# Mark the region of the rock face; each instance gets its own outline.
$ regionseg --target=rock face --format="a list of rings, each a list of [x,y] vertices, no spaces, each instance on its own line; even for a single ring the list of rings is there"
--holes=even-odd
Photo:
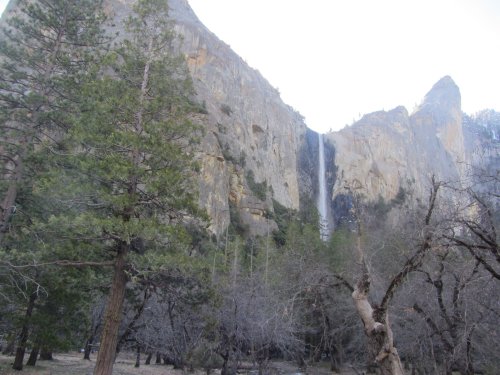
[[[225,44],[201,24],[185,0],[170,0],[171,14],[176,23],[176,31],[184,37],[180,49],[186,56],[199,98],[209,113],[203,121],[206,132],[200,157],[202,162],[202,180],[200,186],[201,202],[212,218],[212,229],[218,234],[228,224],[230,203],[237,207],[243,221],[248,224],[253,234],[266,234],[270,224],[264,215],[266,210],[272,210],[272,199],[289,208],[298,209],[300,204],[297,159],[306,130],[303,118],[289,106],[283,103],[278,92],[255,70],[251,68]]]
[[[272,198],[288,208],[299,209],[299,179],[297,169],[297,159],[306,130],[303,118],[289,106],[283,103],[277,90],[264,79],[259,72],[251,68],[224,43],[213,34],[199,21],[186,0],[168,0],[175,31],[182,36],[179,48],[186,58],[199,100],[208,114],[197,118],[205,130],[198,157],[201,163],[200,202],[212,219],[210,228],[215,235],[222,234],[230,221],[230,204],[236,208],[242,221],[249,226],[251,234],[262,235],[275,228],[275,224],[265,218],[265,212],[273,210]],[[133,0],[108,0],[106,9],[117,25],[129,14]]]
[[[281,100],[279,92],[204,26],[198,19],[186,0],[169,0],[174,28],[183,37],[177,48],[186,58],[199,100],[206,110],[206,114],[199,114],[193,119],[206,129],[197,154],[201,167],[199,179],[200,203],[207,211],[211,219],[210,229],[218,238],[223,234],[235,212],[252,235],[265,235],[277,227],[268,217],[276,201],[287,208],[300,209],[315,203],[318,192],[318,135],[307,128],[301,115]],[[360,186],[367,201],[390,201],[404,193],[411,193],[415,201],[426,199],[428,183],[432,175],[444,181],[456,181],[463,177],[468,164],[482,165],[497,169],[500,161],[500,114],[488,110],[474,116],[462,115],[459,89],[450,77],[443,77],[427,94],[419,107],[411,114],[403,107],[368,114],[352,126],[325,135],[326,175],[333,221],[337,224],[349,216],[350,199],[346,192],[345,186]],[[105,0],[105,8],[111,20],[111,32],[123,32],[121,24],[131,12],[132,0]],[[10,0],[9,9],[15,8],[16,0]]]
[[[464,142],[467,163],[480,172],[483,176],[477,176],[477,188],[481,188],[488,189],[488,186],[494,181],[498,182],[500,166],[500,113],[493,110],[484,110],[471,116],[464,114],[463,118]],[[484,178],[484,176],[494,176],[492,178]],[[498,193],[498,185],[496,191]]]
[[[356,123],[338,132],[328,134],[327,138],[334,145],[336,152],[336,159],[329,161],[337,166],[338,172],[332,194],[332,201],[346,193],[345,186],[359,186],[367,200],[374,201],[381,199],[388,202],[403,192],[411,192],[416,199],[424,200],[432,176],[444,181],[457,181],[465,174],[464,166],[470,158],[465,149],[460,93],[457,86],[450,77],[444,77],[428,92],[420,106],[410,115],[404,107],[399,107],[387,112],[382,111],[368,114]]]
[[[200,184],[200,202],[211,217],[211,231],[219,237],[230,222],[230,211],[237,211],[240,218],[253,235],[263,235],[277,226],[267,218],[266,211],[273,211],[273,199],[288,208],[299,209],[316,201],[318,190],[317,183],[318,147],[317,134],[307,128],[301,116],[281,100],[278,92],[255,70],[248,65],[199,21],[186,0],[169,0],[176,31],[183,36],[179,48],[186,57],[199,99],[206,109],[208,115],[201,115],[196,119],[206,130],[198,156],[201,163]],[[411,193],[415,201],[426,199],[428,184],[432,175],[444,181],[456,181],[463,177],[467,163],[486,163],[494,166],[498,164],[500,129],[487,130],[495,137],[485,138],[478,122],[485,121],[486,113],[477,118],[462,116],[460,90],[450,77],[443,77],[427,94],[419,107],[411,114],[403,107],[368,114],[352,126],[325,135],[328,185],[333,221],[337,224],[347,217],[350,204],[345,187],[359,184],[366,199],[373,202],[382,199],[387,203],[403,193]],[[129,14],[132,0],[108,0],[108,11],[118,23]],[[486,155],[479,155],[486,143]],[[496,116],[488,114],[490,120]]]

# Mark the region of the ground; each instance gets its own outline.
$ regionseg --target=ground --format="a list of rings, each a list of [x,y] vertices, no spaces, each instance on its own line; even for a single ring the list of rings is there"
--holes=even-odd
[[[37,366],[33,367],[25,366],[22,371],[16,371],[11,368],[14,358],[11,356],[0,355],[0,375],[92,375],[93,370],[95,363],[95,356],[92,361],[82,360],[82,353],[68,353],[66,354],[56,354],[53,361],[38,361]],[[134,355],[120,355],[115,363],[113,373],[115,375],[202,375],[206,372],[199,370],[190,372],[179,370],[175,370],[170,366],[152,364],[147,366],[142,364],[145,358],[143,358],[140,368],[134,368],[135,360]],[[284,362],[271,363],[272,370],[269,373],[277,375],[302,375],[296,367],[292,364]],[[315,375],[330,375],[333,373],[325,366],[314,368],[309,368],[306,374]],[[354,375],[354,372],[342,372],[342,375]],[[212,375],[218,375],[221,371],[212,371]],[[257,374],[257,372],[251,371],[247,373],[251,375]],[[25,359],[27,360],[28,354]]]
[[[53,361],[37,361],[37,366],[33,367],[25,366],[22,371],[17,371],[10,369],[15,357],[0,355],[0,375],[92,375],[93,370],[95,363],[95,358],[91,361],[81,359],[83,354],[77,353],[69,353],[67,354],[56,354]],[[147,366],[142,364],[140,368],[134,368],[135,359],[132,356],[128,357],[120,356],[114,366],[113,375],[184,375],[183,370],[173,370],[171,366],[157,365],[152,364]],[[192,375],[199,375],[203,372],[196,372]]]

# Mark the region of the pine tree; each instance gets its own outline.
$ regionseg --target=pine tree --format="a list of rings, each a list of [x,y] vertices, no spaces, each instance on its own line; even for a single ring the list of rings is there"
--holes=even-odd
[[[47,256],[43,245],[30,230],[32,224],[48,217],[51,209],[49,201],[35,191],[41,177],[47,168],[47,155],[59,147],[58,141],[70,126],[79,86],[94,63],[96,49],[104,43],[100,26],[104,18],[100,10],[101,0],[85,0],[74,2],[59,0],[44,0],[32,1],[20,0],[2,32],[0,44],[0,217],[0,253],[7,264],[38,263]],[[16,288],[16,280],[24,281],[25,290],[21,292],[21,303],[25,304],[25,314],[19,321],[20,332],[13,369],[22,370],[24,354],[30,331],[31,322],[35,312],[35,303],[41,295],[41,285],[37,279],[51,274],[41,269],[25,269],[21,272],[6,267],[6,279],[11,282],[1,286],[9,291]]]
[[[20,188],[32,185],[32,180],[41,166],[33,162],[32,156],[42,144],[53,143],[68,126],[68,115],[74,106],[75,95],[82,79],[87,73],[96,56],[96,48],[105,42],[102,36],[101,25],[104,19],[100,10],[101,0],[83,0],[76,2],[61,0],[40,0],[36,1],[18,0],[15,15],[7,20],[7,26],[2,31],[0,47],[0,158],[2,165],[0,172],[0,242],[9,227],[9,223],[17,208]]]
[[[173,53],[176,38],[169,24],[167,3],[163,0],[139,0],[134,7],[134,16],[129,19],[126,26],[127,36],[99,68],[100,73],[96,79],[80,87],[81,95],[84,99],[78,119],[69,131],[64,143],[74,155],[60,158],[61,168],[54,169],[51,177],[44,182],[44,191],[48,194],[57,193],[58,199],[68,205],[66,211],[52,217],[43,229],[47,234],[53,231],[53,238],[65,238],[53,245],[60,259],[68,259],[105,264],[112,262],[113,273],[104,320],[103,330],[94,374],[111,374],[116,351],[118,334],[127,283],[152,273],[170,259],[172,251],[182,257],[182,247],[188,235],[184,227],[185,223],[199,216],[192,178],[195,172],[192,149],[198,130],[189,119],[197,107],[193,101],[194,93],[184,58]]]

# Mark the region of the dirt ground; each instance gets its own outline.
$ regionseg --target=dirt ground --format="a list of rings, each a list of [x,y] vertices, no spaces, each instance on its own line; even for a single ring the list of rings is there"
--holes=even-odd
[[[95,358],[90,361],[82,359],[83,354],[77,353],[70,353],[68,354],[54,354],[54,361],[37,361],[37,365],[33,367],[24,366],[23,371],[16,371],[11,369],[14,357],[0,355],[0,375],[92,375],[93,370],[95,363]],[[131,357],[118,357],[113,370],[113,375],[186,375],[182,370],[173,370],[171,366],[157,365],[153,364],[148,366],[141,364],[140,368],[134,368],[135,360]],[[189,374],[198,375],[204,374],[200,370]]]
[[[81,353],[69,353],[67,354],[54,354],[54,361],[37,361],[37,366],[33,367],[25,366],[22,371],[16,371],[11,368],[14,358],[15,357],[0,355],[0,375],[92,375],[93,370],[95,363],[95,355],[91,361],[83,360]],[[118,357],[113,369],[113,375],[204,375],[205,371],[199,370],[191,372],[180,370],[175,370],[170,366],[152,364],[147,366],[141,363],[140,368],[134,368],[135,360],[133,355],[125,355]],[[304,375],[292,364],[284,362],[277,362],[270,365],[272,369],[270,373],[278,375]],[[308,368],[307,375],[333,375],[326,367],[319,367],[317,368]],[[342,375],[354,375],[354,372],[342,372]],[[220,371],[215,370],[210,373],[213,375],[219,375]],[[247,373],[251,375],[257,374],[257,372],[251,371]],[[28,354],[25,359],[27,360]]]

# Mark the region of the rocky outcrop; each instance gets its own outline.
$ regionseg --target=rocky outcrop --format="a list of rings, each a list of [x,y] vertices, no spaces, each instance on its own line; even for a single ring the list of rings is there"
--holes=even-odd
[[[407,192],[412,194],[415,202],[424,200],[427,193],[431,175],[442,181],[456,182],[463,178],[466,171],[465,165],[470,158],[470,152],[466,152],[462,122],[462,116],[460,92],[457,86],[450,77],[443,77],[427,94],[419,107],[410,115],[404,107],[398,107],[388,112],[382,111],[369,114],[351,126],[327,135],[328,140],[334,145],[336,152],[336,159],[329,161],[338,167],[337,179],[332,192],[332,206],[338,197],[343,197],[346,193],[346,186],[359,187],[367,201],[374,202],[381,199],[386,202],[396,199],[398,195]]]

